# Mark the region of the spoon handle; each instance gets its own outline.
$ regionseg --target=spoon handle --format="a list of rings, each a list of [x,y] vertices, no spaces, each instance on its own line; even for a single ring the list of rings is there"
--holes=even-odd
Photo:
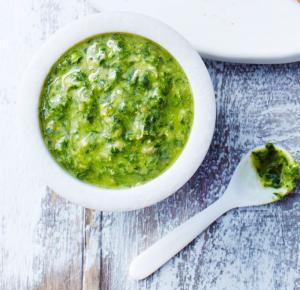
[[[130,266],[129,275],[133,278],[138,280],[143,279],[150,275],[157,270],[170,259],[193,240],[214,221],[224,213],[233,208],[231,201],[223,195],[220,199],[176,228],[167,234],[166,236],[159,240],[134,259]]]

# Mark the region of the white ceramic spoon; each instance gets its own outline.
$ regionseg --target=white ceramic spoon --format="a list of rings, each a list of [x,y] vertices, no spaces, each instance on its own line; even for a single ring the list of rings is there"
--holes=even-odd
[[[276,201],[281,198],[273,194],[276,192],[283,196],[290,192],[285,188],[276,189],[269,187],[263,187],[258,178],[250,157],[251,149],[240,162],[234,173],[226,191],[221,198],[205,209],[201,212],[197,214],[159,240],[132,261],[129,271],[129,275],[133,278],[138,280],[145,278],[153,273],[193,240],[214,221],[226,212],[234,208],[241,207],[267,204]],[[292,156],[285,149],[275,146],[279,149],[283,151],[288,159],[293,160]]]

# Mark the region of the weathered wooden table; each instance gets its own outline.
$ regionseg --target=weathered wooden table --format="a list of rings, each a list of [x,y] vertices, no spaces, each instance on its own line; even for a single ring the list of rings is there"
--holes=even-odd
[[[2,0],[0,4],[0,195],[0,290],[22,289],[77,290],[112,289],[116,290],[141,289],[183,290],[188,289],[219,290],[224,289],[235,290],[283,290],[300,289],[300,209],[299,186],[292,196],[278,203],[266,206],[233,210],[221,218],[158,272],[144,281],[136,282],[129,279],[127,273],[129,263],[135,255],[179,224],[217,199],[225,189],[232,173],[243,153],[255,146],[268,141],[275,142],[284,146],[300,161],[300,64],[278,65],[243,65],[206,61],[215,88],[217,104],[217,122],[213,141],[206,159],[193,178],[175,194],[163,202],[146,209],[125,213],[116,213],[92,211],[70,203],[58,196],[30,175],[30,168],[24,169],[19,165],[23,155],[15,147],[16,94],[21,75],[33,54],[46,39],[60,27],[79,17],[96,11],[87,0],[70,1],[48,0],[6,1]]]

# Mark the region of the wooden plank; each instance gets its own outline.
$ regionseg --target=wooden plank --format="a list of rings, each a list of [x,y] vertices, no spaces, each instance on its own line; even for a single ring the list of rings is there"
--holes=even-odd
[[[78,17],[78,12],[74,9],[68,9],[58,1],[33,1],[2,1],[0,5],[0,32],[3,37],[0,46],[2,59],[0,69],[0,123],[1,135],[0,158],[1,162],[0,171],[0,205],[0,289],[10,290],[17,289],[73,289],[71,290],[82,289],[82,270],[84,231],[84,211],[81,207],[71,204],[52,193],[50,189],[46,192],[46,186],[38,182],[30,173],[30,164],[23,169],[22,151],[18,150],[14,125],[17,85],[23,72],[34,52],[41,44],[47,38],[60,26]],[[88,13],[88,8],[83,11],[82,7],[87,7],[83,0],[75,5],[81,13]],[[72,3],[68,1],[67,5],[70,7]]]
[[[85,209],[85,234],[83,248],[84,248],[83,271],[83,277],[82,290],[96,290],[100,289],[101,279],[100,273],[101,269],[101,257],[102,251],[101,232],[102,214],[101,212],[88,209]]]
[[[45,197],[41,203],[42,208],[40,218],[35,229],[35,245],[38,245],[38,251],[34,252],[35,256],[33,262],[33,273],[37,273],[41,280],[37,284],[34,289],[39,290],[45,289],[58,290],[65,289],[82,290],[82,274],[83,238],[84,224],[82,223],[84,211],[81,207],[70,203],[57,195],[48,189]]]

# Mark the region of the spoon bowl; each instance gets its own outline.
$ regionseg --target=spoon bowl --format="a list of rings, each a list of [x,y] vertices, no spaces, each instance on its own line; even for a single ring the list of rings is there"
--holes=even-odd
[[[224,196],[228,196],[235,205],[235,207],[241,207],[262,205],[274,202],[279,200],[288,193],[287,189],[284,187],[279,188],[267,187],[263,186],[259,179],[251,160],[251,152],[264,148],[264,146],[259,146],[254,149],[249,151],[242,159],[238,165],[225,192],[224,191]],[[281,147],[277,146],[275,147],[282,151],[290,161],[293,161],[293,158],[290,153]]]

